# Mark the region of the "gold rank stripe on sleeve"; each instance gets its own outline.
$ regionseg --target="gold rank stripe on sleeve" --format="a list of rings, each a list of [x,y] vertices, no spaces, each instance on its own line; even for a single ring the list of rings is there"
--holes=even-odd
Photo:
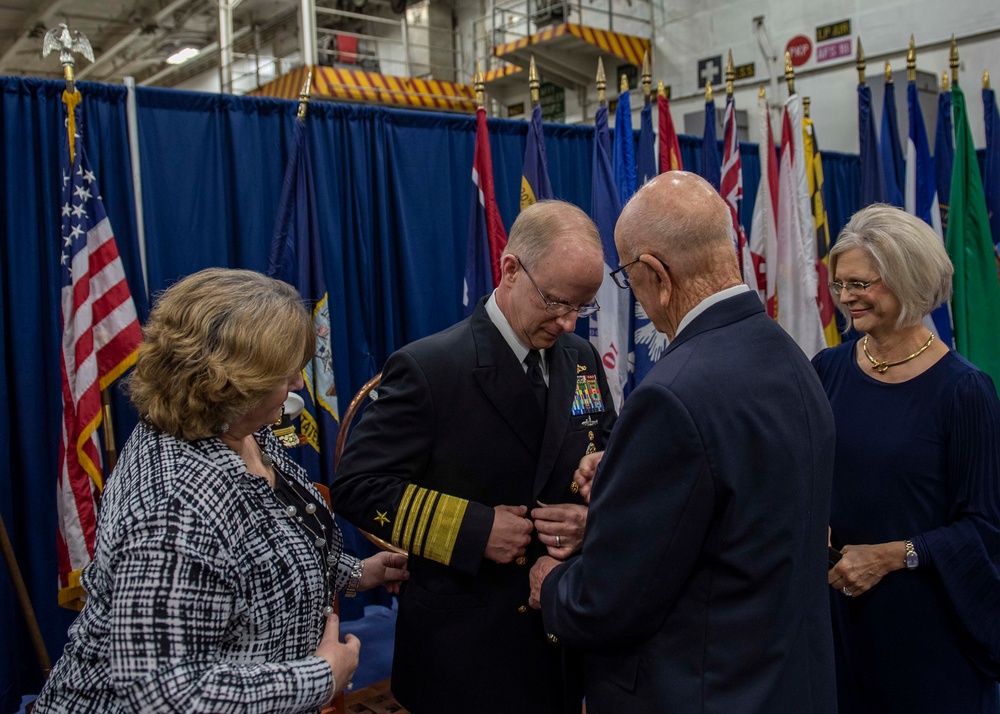
[[[393,530],[392,542],[410,553],[449,565],[457,537],[469,501],[411,484],[406,489],[400,503]]]

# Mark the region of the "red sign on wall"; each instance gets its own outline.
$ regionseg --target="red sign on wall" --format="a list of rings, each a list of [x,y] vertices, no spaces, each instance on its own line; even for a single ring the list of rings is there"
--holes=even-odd
[[[812,43],[809,37],[802,35],[798,35],[789,40],[785,50],[790,56],[793,66],[799,67],[807,63],[812,54]]]

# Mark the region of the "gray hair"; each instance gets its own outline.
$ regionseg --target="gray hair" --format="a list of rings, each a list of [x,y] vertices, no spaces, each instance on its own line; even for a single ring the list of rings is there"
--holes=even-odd
[[[941,239],[926,222],[898,208],[883,204],[873,204],[855,213],[841,232],[829,255],[830,274],[834,276],[839,255],[851,249],[860,249],[868,253],[875,263],[883,284],[894,293],[901,305],[901,312],[896,324],[897,328],[918,324],[925,316],[951,296],[954,269]],[[846,317],[850,315],[837,298],[837,306]]]
[[[589,243],[603,252],[600,235],[596,226],[586,213],[573,204],[558,200],[544,200],[536,203],[522,210],[512,226],[506,248],[502,255],[510,254],[519,258],[526,266],[533,266],[543,259],[559,238],[571,236],[583,243]]]

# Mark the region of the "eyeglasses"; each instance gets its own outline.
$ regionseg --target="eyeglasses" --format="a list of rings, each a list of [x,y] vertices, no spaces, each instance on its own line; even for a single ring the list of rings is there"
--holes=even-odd
[[[855,295],[866,291],[874,284],[881,282],[881,278],[877,278],[869,282],[853,281],[834,281],[828,283],[829,288],[834,297],[839,297],[842,291],[846,289],[850,294]]]
[[[641,255],[634,260],[621,266],[615,270],[610,272],[609,274],[619,288],[626,289],[631,287],[629,276],[625,269],[641,261]],[[662,260],[656,256],[652,256],[668,271],[670,270],[669,266]]]
[[[584,305],[577,306],[566,303],[550,300],[542,292],[519,257],[515,256],[519,264],[545,304],[546,311],[556,316],[563,316],[576,311],[578,319],[592,316],[601,309],[599,304],[596,299],[592,302]]]

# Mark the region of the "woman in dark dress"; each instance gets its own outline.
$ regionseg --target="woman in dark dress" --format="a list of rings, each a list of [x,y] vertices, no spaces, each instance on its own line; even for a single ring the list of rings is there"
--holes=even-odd
[[[819,353],[813,361],[830,399],[836,420],[837,442],[831,513],[831,542],[844,556],[829,572],[837,664],[839,707],[844,714],[1000,713],[995,677],[1000,670],[1000,405],[993,380],[934,336],[922,319],[950,296],[953,268],[939,237],[924,222],[896,208],[875,204],[855,214],[830,252],[831,290],[839,308],[862,338]]]

